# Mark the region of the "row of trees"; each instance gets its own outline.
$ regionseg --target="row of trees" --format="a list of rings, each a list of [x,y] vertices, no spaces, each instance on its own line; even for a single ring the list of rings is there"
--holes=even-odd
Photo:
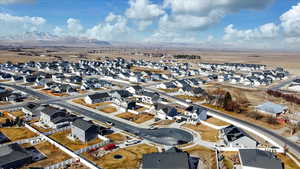
[[[279,91],[272,90],[268,90],[267,93],[268,94],[275,97],[280,98],[282,98],[287,101],[290,102],[297,104],[300,104],[300,98],[290,94],[286,94]]]
[[[217,90],[211,92],[210,94],[211,94],[208,100],[209,103],[222,108],[227,111],[234,112],[240,114],[242,114],[248,117],[256,120],[260,120],[267,123],[272,125],[276,125],[279,124],[276,118],[269,116],[262,115],[261,113],[249,109],[250,102],[246,98],[242,97],[241,98],[239,94],[234,100],[233,98],[231,94],[231,93],[221,89],[217,89]]]

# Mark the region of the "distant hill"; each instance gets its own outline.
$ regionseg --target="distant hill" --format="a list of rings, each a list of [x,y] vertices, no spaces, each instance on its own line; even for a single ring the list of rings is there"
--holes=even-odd
[[[26,32],[21,34],[15,35],[4,36],[0,37],[0,42],[3,42],[0,44],[26,44],[28,43],[36,45],[59,45],[72,46],[76,45],[89,46],[108,46],[112,45],[110,43],[106,41],[102,41],[94,39],[90,39],[82,37],[62,36],[57,36],[47,32],[42,32],[35,31],[31,32]]]

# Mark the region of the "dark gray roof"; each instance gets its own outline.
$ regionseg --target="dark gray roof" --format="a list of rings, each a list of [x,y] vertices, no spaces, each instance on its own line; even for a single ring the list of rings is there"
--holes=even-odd
[[[16,143],[8,145],[7,145],[0,147],[0,168],[16,161],[24,159],[28,159],[32,157],[27,151],[18,144]]]
[[[61,109],[49,106],[47,107],[45,107],[45,108],[41,110],[41,112],[50,116],[52,116],[57,113],[60,112],[66,112],[62,110]]]
[[[241,163],[244,166],[254,167],[258,168],[271,169],[283,169],[281,161],[276,158],[275,157],[271,152],[261,150],[257,149],[239,149],[239,151]]]
[[[189,162],[189,156],[187,153],[183,152],[161,152],[163,153],[159,153],[145,154],[142,159],[142,169],[190,169]]]
[[[91,95],[88,96],[92,99],[92,100],[106,98],[111,96],[109,94],[105,92],[106,93],[98,93]]]
[[[72,124],[72,126],[76,126],[76,127],[81,129],[85,131],[86,131],[91,128],[92,128],[92,127],[96,129],[97,128],[96,125],[95,126],[92,122],[81,119],[79,119],[75,120]]]

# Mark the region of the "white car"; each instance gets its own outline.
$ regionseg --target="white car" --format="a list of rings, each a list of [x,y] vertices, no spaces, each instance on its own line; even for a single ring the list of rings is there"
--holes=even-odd
[[[159,128],[155,126],[151,126],[150,128],[149,126],[149,130],[155,130]]]
[[[127,140],[125,143],[126,146],[137,144],[141,142],[141,140]]]

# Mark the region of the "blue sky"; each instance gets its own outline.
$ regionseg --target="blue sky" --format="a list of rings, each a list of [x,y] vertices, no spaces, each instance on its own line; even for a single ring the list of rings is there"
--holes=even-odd
[[[113,41],[156,42],[182,42],[212,45],[241,47],[250,46],[256,48],[262,45],[267,46],[271,48],[279,42],[283,43],[280,47],[299,48],[300,38],[300,1],[294,0],[283,1],[281,0],[261,0],[257,1],[253,0],[46,0],[0,0],[0,36],[20,34],[30,31],[48,32],[60,36],[75,36],[93,39]]]

